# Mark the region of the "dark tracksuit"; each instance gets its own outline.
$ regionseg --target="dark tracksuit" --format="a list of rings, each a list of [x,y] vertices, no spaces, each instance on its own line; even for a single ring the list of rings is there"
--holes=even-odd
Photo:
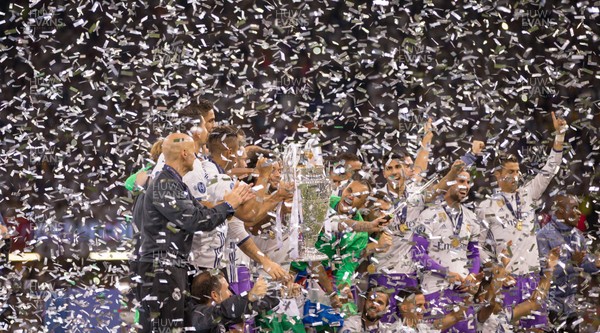
[[[194,328],[196,333],[208,333],[227,332],[226,328],[234,324],[242,322],[245,314],[250,314],[254,311],[258,312],[271,310],[279,304],[279,299],[271,294],[256,302],[249,302],[247,296],[234,295],[220,303],[215,305],[209,304],[200,304],[194,297],[187,300],[186,320],[190,323],[185,326],[190,326]]]
[[[138,272],[143,284],[139,292],[143,303],[140,312],[140,323],[143,327],[142,332],[167,332],[171,328],[183,327],[185,296],[189,289],[188,274],[188,257],[192,244],[192,239],[195,232],[212,230],[233,215],[234,211],[229,204],[223,203],[209,209],[195,200],[177,172],[166,164],[164,168],[149,184],[144,198]]]

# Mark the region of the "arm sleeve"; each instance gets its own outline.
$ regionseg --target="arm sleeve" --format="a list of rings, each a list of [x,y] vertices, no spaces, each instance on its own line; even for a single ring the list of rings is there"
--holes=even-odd
[[[478,160],[478,157],[473,154],[469,152],[466,153],[466,154],[461,157],[461,159],[466,165],[468,167],[476,164]]]
[[[349,233],[336,245],[341,247],[340,254],[342,258],[340,266],[337,269],[335,273],[336,281],[336,286],[340,286],[342,284],[352,285],[352,279],[354,274],[360,263],[359,261],[361,253],[365,248],[368,242],[368,233],[364,232],[359,232],[357,233]]]
[[[245,228],[244,223],[240,220],[234,217],[229,221],[228,226],[228,232],[227,237],[231,240],[235,242],[238,246],[247,240],[250,236]]]
[[[152,183],[153,191],[148,195],[152,195],[152,204],[159,212],[178,227],[192,233],[199,231],[209,231],[213,230],[227,219],[233,212],[228,204],[224,203],[217,205],[210,209],[202,205],[196,200],[192,200],[188,195],[184,188],[173,179],[162,179],[158,178]]]
[[[135,187],[135,182],[138,174],[143,171],[148,171],[150,168],[150,166],[140,169],[133,174],[129,176],[126,180],[124,184],[124,187],[129,191],[134,191]]]
[[[467,257],[471,262],[470,273],[475,273],[473,274],[479,273],[480,269],[480,255],[478,243],[477,241],[473,241],[468,243],[467,250],[468,254]]]
[[[561,162],[563,152],[552,149],[548,157],[548,160],[542,169],[526,187],[534,200],[538,200],[542,195],[545,190],[550,183],[552,179],[557,173],[559,169]]]
[[[429,241],[424,235],[415,233],[412,238],[414,244],[411,250],[413,260],[420,264],[422,270],[429,271],[439,276],[445,277],[448,272],[448,268],[443,266],[439,263],[431,258],[428,254]]]
[[[212,306],[202,305],[196,305],[192,314],[192,319],[193,327],[199,330],[204,330],[218,327],[219,324],[225,324],[243,319],[243,317],[249,304],[247,297],[242,297],[238,295],[234,295],[225,300],[220,304]]]
[[[550,251],[550,245],[547,236],[547,232],[545,228],[541,230],[540,231],[536,237],[537,239],[539,256],[540,260],[540,268],[545,269],[547,265],[546,264],[548,255]]]

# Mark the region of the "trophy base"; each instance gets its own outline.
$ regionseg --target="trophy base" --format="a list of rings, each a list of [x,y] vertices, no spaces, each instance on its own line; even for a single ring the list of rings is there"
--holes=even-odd
[[[315,248],[305,248],[300,251],[299,256],[295,261],[304,262],[311,262],[327,260],[328,259],[327,255],[324,254],[320,252]]]

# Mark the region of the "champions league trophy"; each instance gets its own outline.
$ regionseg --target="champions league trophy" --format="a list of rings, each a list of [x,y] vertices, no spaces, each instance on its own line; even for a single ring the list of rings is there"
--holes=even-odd
[[[289,182],[294,182],[295,188],[291,214],[289,219],[290,233],[290,257],[294,260],[308,262],[326,260],[327,256],[318,251],[315,247],[319,234],[328,215],[330,194],[330,182],[323,164],[322,153],[315,135],[306,144],[303,149],[297,144],[292,143],[285,149],[283,157],[283,180]]]

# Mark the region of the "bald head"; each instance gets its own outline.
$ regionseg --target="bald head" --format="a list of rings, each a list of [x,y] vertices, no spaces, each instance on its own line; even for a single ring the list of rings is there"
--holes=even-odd
[[[162,145],[162,151],[165,157],[165,163],[179,172],[182,176],[186,173],[192,170],[195,157],[194,153],[195,151],[195,146],[194,141],[189,135],[181,133],[173,133],[166,137]]]

